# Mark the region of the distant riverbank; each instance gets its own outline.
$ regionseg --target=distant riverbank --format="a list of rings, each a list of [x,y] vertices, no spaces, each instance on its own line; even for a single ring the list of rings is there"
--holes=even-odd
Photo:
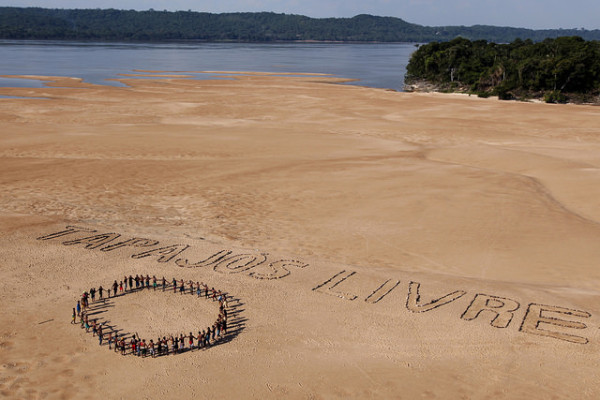
[[[479,25],[469,26],[423,26],[392,17],[385,17],[363,14],[348,18],[311,18],[306,16],[281,14],[270,12],[240,12],[215,14],[203,12],[181,11],[174,12],[149,10],[145,11],[106,9],[59,9],[0,7],[0,38],[11,39],[46,39],[148,41],[190,40],[256,42],[270,43],[276,41],[297,41],[372,42],[396,43],[401,42],[428,42],[447,41],[459,37],[503,43],[520,38],[538,41],[568,35],[578,35],[590,40],[600,40],[600,30],[560,29],[536,30],[521,28]]]

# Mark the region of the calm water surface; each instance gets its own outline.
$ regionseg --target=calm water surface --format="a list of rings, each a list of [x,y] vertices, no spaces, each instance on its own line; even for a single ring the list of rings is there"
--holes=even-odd
[[[78,77],[89,83],[109,85],[121,85],[105,79],[118,78],[121,73],[132,73],[134,69],[170,71],[246,71],[298,73],[323,73],[345,78],[359,79],[354,84],[373,87],[402,90],[405,71],[411,54],[416,48],[414,44],[343,44],[303,43],[281,44],[213,43],[176,43],[162,44],[96,43],[41,41],[0,41],[0,75],[44,75]],[[40,87],[40,83],[36,81],[17,79],[0,78],[0,87]]]

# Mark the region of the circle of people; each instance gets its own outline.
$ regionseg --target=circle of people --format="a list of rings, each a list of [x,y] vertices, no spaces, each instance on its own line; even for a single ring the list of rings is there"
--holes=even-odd
[[[150,356],[154,357],[162,355],[175,354],[190,350],[209,347],[227,334],[227,316],[228,300],[227,295],[220,290],[209,289],[206,283],[189,281],[185,284],[183,279],[178,281],[174,277],[170,285],[164,277],[159,281],[156,276],[130,275],[129,277],[125,276],[118,284],[116,280],[106,290],[101,286],[89,290],[83,293],[72,313],[72,324],[76,324],[79,317],[79,326],[87,332],[92,331],[94,337],[98,337],[100,346],[106,339],[109,349],[124,355],[130,354],[142,357]],[[175,294],[178,290],[182,295],[187,293],[219,302],[219,314],[215,323],[195,335],[191,332],[187,335],[183,334],[159,337],[156,341],[141,339],[137,333],[129,338],[112,331],[103,332],[103,323],[98,323],[97,319],[91,319],[87,316],[90,309],[90,299],[93,304],[98,293],[99,301],[105,302],[104,295],[106,291],[106,298],[115,297],[138,290],[150,290],[150,286],[155,291],[160,286],[164,292],[171,285]]]

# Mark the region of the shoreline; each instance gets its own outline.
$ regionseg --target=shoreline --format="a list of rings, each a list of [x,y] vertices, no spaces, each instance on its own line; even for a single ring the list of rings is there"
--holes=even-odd
[[[451,94],[458,94],[462,95],[475,96],[479,98],[492,98],[500,101],[499,96],[486,93],[483,95],[476,93],[469,92],[466,88],[459,88],[453,91],[447,89],[440,85],[433,84],[428,82],[415,82],[417,83],[405,84],[403,88],[403,92],[410,93],[428,93]],[[550,102],[544,101],[544,97],[543,94],[538,94],[532,93],[525,98],[502,99],[502,101],[509,101],[541,103],[552,104],[562,104],[585,105],[589,105],[596,106],[600,105],[600,96],[595,96],[599,99],[595,102],[587,102],[569,101],[562,103]],[[573,95],[581,96],[581,94],[576,93]]]
[[[279,72],[255,71],[175,71],[153,70],[133,70],[133,73],[119,73],[120,78],[111,78],[106,80],[119,82],[123,84],[122,80],[139,78],[150,79],[188,79],[198,81],[216,81],[224,79],[246,76],[271,77],[293,77],[302,78],[307,77],[324,78],[325,83],[341,84],[361,81],[358,79],[342,78],[323,73]],[[458,91],[454,92],[445,92],[431,84],[421,85],[408,85],[412,89],[399,91],[394,89],[366,86],[358,84],[352,86],[391,92],[411,94],[422,94],[460,96],[476,98],[484,100],[488,99],[500,101],[499,96],[478,96],[477,94]],[[68,85],[68,82],[78,82],[70,88],[95,86],[108,87],[114,87],[110,85],[100,85],[84,82],[83,78],[73,77],[30,75],[0,75],[0,78],[34,80],[39,81],[47,87],[55,87],[59,85]],[[503,100],[501,101],[542,104],[556,104],[544,102],[542,98],[523,99]],[[600,103],[581,103],[569,102],[561,105],[596,106]],[[30,87],[0,87],[0,90],[10,90],[31,89]],[[213,76],[199,79],[192,74],[204,74]],[[4,95],[12,97],[23,97],[19,96]],[[62,86],[68,89],[69,86]],[[25,96],[24,98],[34,98]]]

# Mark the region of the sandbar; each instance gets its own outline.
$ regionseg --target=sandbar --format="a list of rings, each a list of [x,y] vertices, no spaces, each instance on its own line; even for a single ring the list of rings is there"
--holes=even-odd
[[[509,102],[465,96],[397,92],[337,84],[343,80],[327,76],[279,76],[261,73],[238,73],[230,80],[183,80],[184,71],[162,75],[161,79],[118,79],[125,87],[91,85],[75,78],[25,77],[53,82],[42,88],[0,88],[0,103],[0,398],[245,398],[256,399],[439,398],[500,399],[599,398],[600,291],[600,109],[593,106]],[[71,311],[82,292],[133,273],[205,282],[232,295],[238,329],[217,347],[170,356],[143,358],[117,355],[70,321]],[[148,338],[197,330],[213,320],[215,306],[175,292],[149,292],[117,299],[97,317]]]

